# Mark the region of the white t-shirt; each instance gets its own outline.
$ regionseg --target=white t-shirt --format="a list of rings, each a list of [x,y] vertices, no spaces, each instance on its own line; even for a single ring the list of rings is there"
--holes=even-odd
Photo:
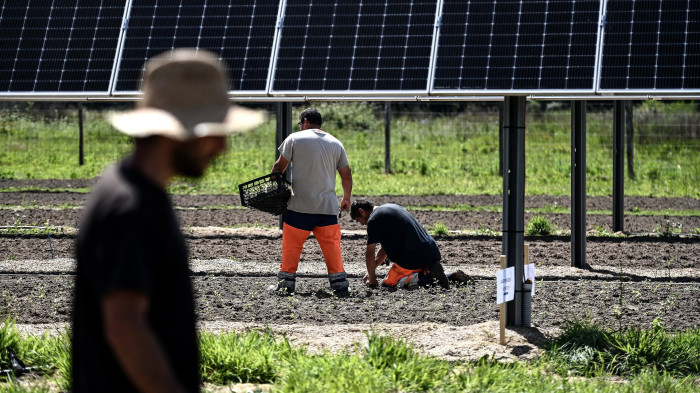
[[[338,215],[339,210],[338,199],[335,193],[336,171],[349,165],[345,150],[341,142],[330,134],[318,129],[310,129],[296,132],[288,136],[277,150],[290,162],[290,168],[287,169],[288,177],[292,184],[292,194],[287,209],[302,213]]]

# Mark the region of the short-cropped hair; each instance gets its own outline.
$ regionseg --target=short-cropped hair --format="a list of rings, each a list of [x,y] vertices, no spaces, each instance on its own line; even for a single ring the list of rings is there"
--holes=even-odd
[[[350,215],[353,220],[360,216],[359,209],[362,209],[366,211],[372,211],[374,207],[373,203],[363,199],[359,199],[352,202],[350,210]]]
[[[304,118],[308,120],[310,124],[321,126],[323,122],[322,116],[319,111],[315,108],[307,108],[302,111],[299,117],[299,122],[303,122]]]

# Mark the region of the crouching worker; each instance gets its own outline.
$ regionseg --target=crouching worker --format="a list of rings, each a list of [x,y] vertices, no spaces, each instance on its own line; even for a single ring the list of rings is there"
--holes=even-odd
[[[425,230],[419,222],[404,208],[395,204],[386,204],[375,207],[371,202],[360,199],[353,202],[351,206],[351,218],[363,225],[367,225],[367,234],[366,263],[367,273],[363,280],[370,287],[377,287],[376,268],[384,262],[388,257],[393,263],[382,285],[388,287],[412,289],[421,286],[430,286],[437,285],[449,290],[450,281],[464,283],[473,281],[466,274],[459,270],[447,277],[440,262],[441,256],[437,243]],[[382,246],[377,252],[377,244]]]

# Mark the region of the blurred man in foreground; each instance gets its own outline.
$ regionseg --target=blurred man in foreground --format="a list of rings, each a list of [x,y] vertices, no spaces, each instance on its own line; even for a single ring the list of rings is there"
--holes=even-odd
[[[136,110],[111,116],[110,121],[120,131],[135,138],[133,154],[105,171],[85,207],[76,244],[77,272],[73,317],[72,364],[73,392],[196,392],[200,390],[198,341],[195,326],[194,302],[190,279],[186,244],[165,189],[174,176],[200,177],[215,157],[226,149],[226,137],[229,133],[253,128],[264,120],[259,113],[231,105],[228,98],[228,83],[223,66],[212,53],[190,49],[179,49],[156,56],[146,63],[143,79],[143,99]]]
[[[351,218],[363,225],[367,225],[367,246],[365,255],[367,272],[363,280],[369,287],[375,287],[379,285],[376,275],[376,268],[384,262],[388,257],[393,263],[382,285],[387,287],[412,289],[422,286],[429,286],[438,285],[445,289],[449,289],[451,280],[454,283],[472,283],[472,279],[459,269],[446,277],[441,262],[441,256],[437,243],[425,230],[421,224],[404,208],[395,204],[386,204],[376,207],[367,200],[360,199],[353,202],[351,208]],[[376,249],[376,244],[381,244],[381,249]]]

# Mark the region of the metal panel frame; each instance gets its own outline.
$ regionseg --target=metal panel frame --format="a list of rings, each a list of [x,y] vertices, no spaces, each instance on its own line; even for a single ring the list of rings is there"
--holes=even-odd
[[[267,81],[266,86],[266,92],[269,97],[272,87],[272,83],[276,69],[278,55],[279,51],[279,47],[280,33],[283,27],[285,13],[287,2],[286,0],[280,0],[277,19],[273,41],[273,47],[271,51],[270,63],[269,64]]]
[[[531,100],[700,100],[700,89],[600,89],[605,32],[605,14],[610,0],[600,0],[597,43],[596,47],[593,85],[592,89],[510,90],[488,90],[434,89],[434,82],[444,0],[436,0],[435,16],[427,81],[425,90],[392,90],[296,91],[273,91],[272,87],[278,59],[281,29],[283,28],[287,0],[279,0],[277,19],[270,56],[265,90],[245,91],[229,91],[229,97],[234,101],[268,102],[346,101],[503,101],[503,96],[524,95]],[[121,27],[113,62],[113,67],[107,91],[63,92],[0,92],[0,101],[138,101],[142,95],[140,91],[116,91],[117,78],[119,73],[133,0],[126,0]]]
[[[444,2],[444,0],[438,0],[438,4],[436,5],[436,9],[433,33],[432,45],[431,50],[431,56],[429,64],[428,76],[427,85],[427,92],[432,92],[434,83],[435,66],[437,58],[437,54],[438,44],[440,33],[442,21],[442,13]]]
[[[120,68],[124,47],[124,43],[126,32],[128,28],[128,23],[131,12],[132,2],[134,0],[127,0],[123,14],[122,25],[117,45],[117,50],[115,56],[109,88],[109,95],[114,96],[115,89],[117,81],[118,72]]]
[[[604,31],[605,11],[607,8],[607,4],[608,0],[601,0],[600,5],[598,19],[598,40],[596,46],[595,61],[594,78],[593,82],[594,92],[598,93],[600,84],[600,78],[602,62],[602,57],[604,41]]]

